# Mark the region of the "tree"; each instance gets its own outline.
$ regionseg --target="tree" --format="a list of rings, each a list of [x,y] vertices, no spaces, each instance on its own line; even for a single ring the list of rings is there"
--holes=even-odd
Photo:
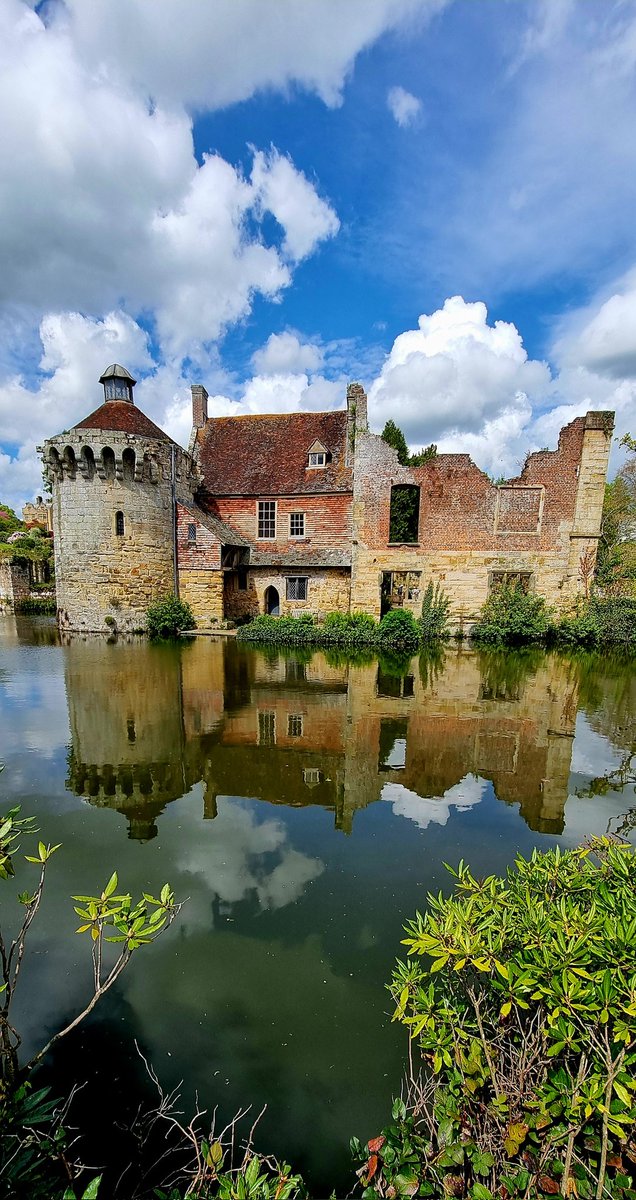
[[[409,464],[409,450],[403,432],[392,420],[388,420],[382,432],[382,439],[396,451],[398,456],[398,461],[401,465],[405,466]]]
[[[620,444],[627,449],[630,456],[618,472],[614,480],[606,484],[601,529],[596,568],[596,580],[601,587],[616,592],[631,591],[636,583],[636,440],[626,433]]]

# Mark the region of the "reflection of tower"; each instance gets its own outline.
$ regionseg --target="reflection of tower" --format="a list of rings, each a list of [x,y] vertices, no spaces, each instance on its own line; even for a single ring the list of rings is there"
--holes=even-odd
[[[184,794],[188,786],[184,776],[184,751],[179,650],[145,643],[108,643],[98,639],[86,642],[72,639],[65,649],[65,675],[72,741],[67,787],[96,805],[114,809],[128,817],[130,837],[146,840],[156,834],[155,818],[168,802]]]
[[[134,380],[124,368],[113,363],[100,378],[104,388],[104,403],[69,431],[47,441],[44,448],[45,471],[52,488],[58,615],[62,629],[105,631],[109,625],[123,631],[144,627],[146,607],[159,595],[175,591],[174,530],[175,496],[191,497],[199,475],[190,457],[183,451],[135,405],[133,397]]]

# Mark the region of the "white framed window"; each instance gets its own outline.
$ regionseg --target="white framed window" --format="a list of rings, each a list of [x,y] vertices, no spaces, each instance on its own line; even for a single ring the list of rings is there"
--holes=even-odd
[[[305,533],[305,516],[304,512],[292,512],[290,515],[290,537],[304,537]]]
[[[306,600],[308,591],[308,577],[287,577],[286,582],[286,600]]]
[[[322,773],[318,768],[303,768],[303,780],[306,785],[311,787],[320,784],[323,778]]]
[[[274,540],[276,536],[276,502],[270,501],[259,501],[257,510],[258,514],[258,538]]]
[[[288,714],[288,737],[303,737],[303,716],[295,714]]]
[[[326,464],[326,452],[310,452],[308,458],[308,463],[309,467],[324,467]]]

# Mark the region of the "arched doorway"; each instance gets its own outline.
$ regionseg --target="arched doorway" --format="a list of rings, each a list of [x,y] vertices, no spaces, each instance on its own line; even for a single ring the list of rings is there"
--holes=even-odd
[[[278,590],[274,586],[269,586],[265,592],[265,607],[267,615],[280,616],[280,599]]]

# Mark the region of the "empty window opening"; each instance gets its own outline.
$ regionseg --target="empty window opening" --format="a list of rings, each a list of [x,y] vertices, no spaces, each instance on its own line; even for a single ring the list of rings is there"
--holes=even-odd
[[[288,717],[288,737],[303,737],[303,715],[290,714]]]
[[[124,515],[122,511],[117,511],[115,514],[115,532],[117,536],[123,536],[125,532],[125,526]]]
[[[285,659],[285,679],[286,683],[298,683],[306,681],[306,664],[298,659],[291,657]]]
[[[195,523],[188,523],[188,543],[196,543],[197,539],[197,528]]]
[[[532,577],[532,573],[520,571],[492,571],[489,576],[489,587],[491,591],[503,588],[515,588],[526,594],[531,590]]]
[[[410,544],[417,543],[419,534],[420,488],[414,485],[396,485],[391,488],[389,539],[389,543],[405,543]]]
[[[258,744],[267,746],[276,744],[276,715],[274,711],[258,711]]]
[[[303,537],[305,533],[305,516],[304,512],[295,512],[290,514],[290,537]]]
[[[379,770],[403,770],[406,765],[406,755],[408,720],[394,720],[389,718],[381,721],[380,728],[379,751]]]
[[[286,582],[286,596],[287,600],[306,601],[308,592],[308,577],[287,577]]]
[[[390,698],[407,698],[414,696],[414,677],[411,673],[402,676],[396,675],[386,672],[379,665],[377,676],[377,692],[378,696]]]
[[[248,586],[248,573],[245,568],[239,567],[237,573],[237,590],[246,591]]]
[[[136,741],[136,737],[135,722],[134,718],[127,718],[127,738],[130,743],[134,743]]]
[[[276,535],[276,502],[258,502],[258,539],[274,539]]]
[[[403,607],[406,601],[419,601],[420,595],[421,572],[383,572],[381,587],[381,611],[382,615],[390,609]]]

